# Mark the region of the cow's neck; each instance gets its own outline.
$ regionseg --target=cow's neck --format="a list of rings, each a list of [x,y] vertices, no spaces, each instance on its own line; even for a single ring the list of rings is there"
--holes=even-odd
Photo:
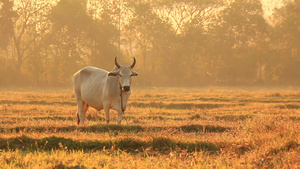
[[[113,92],[110,95],[113,97],[119,97],[120,99],[121,104],[120,104],[123,111],[124,112],[126,108],[127,102],[129,98],[130,94],[130,90],[129,92],[125,92],[122,90],[122,86],[120,85],[118,77],[113,76],[109,76],[107,80],[107,84],[109,84],[110,85],[107,85],[108,89]]]
[[[124,115],[125,109],[124,104],[124,100],[123,96],[122,87],[120,93],[121,100],[121,104],[119,105],[121,105],[121,109]]]
[[[121,109],[123,113],[125,112],[128,99],[130,95],[130,91],[128,92],[124,92],[122,89],[122,87],[120,83],[119,85],[120,96],[121,102]]]

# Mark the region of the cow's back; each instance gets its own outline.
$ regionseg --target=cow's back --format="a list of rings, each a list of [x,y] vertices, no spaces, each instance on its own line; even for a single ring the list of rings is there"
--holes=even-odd
[[[88,66],[89,67],[85,67],[74,74],[73,78],[73,82],[74,90],[76,97],[80,96],[82,100],[87,104],[99,110],[103,108],[102,97],[103,92],[103,88],[107,79],[107,74],[109,73],[105,70],[94,67]]]

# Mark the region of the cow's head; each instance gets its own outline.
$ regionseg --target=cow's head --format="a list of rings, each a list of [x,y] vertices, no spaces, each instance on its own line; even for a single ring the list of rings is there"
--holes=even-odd
[[[115,57],[115,63],[116,67],[113,71],[109,72],[108,76],[119,76],[119,83],[122,89],[122,91],[128,92],[130,91],[131,79],[132,76],[138,76],[138,73],[132,70],[136,63],[136,59],[134,57],[134,60],[131,66],[123,66],[119,65],[117,61],[117,57]]]

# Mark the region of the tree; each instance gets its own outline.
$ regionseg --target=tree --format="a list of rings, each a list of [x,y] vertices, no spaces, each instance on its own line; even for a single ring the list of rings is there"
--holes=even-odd
[[[19,0],[14,3],[19,5],[17,7],[16,5],[18,17],[14,18],[13,22],[12,33],[12,37],[13,47],[15,48],[17,56],[17,63],[16,69],[19,75],[21,75],[21,68],[25,60],[31,57],[34,52],[36,48],[34,46],[38,40],[42,41],[41,37],[46,33],[49,27],[45,24],[47,21],[45,16],[50,8],[52,4],[51,0],[47,1],[27,0]]]
[[[220,19],[216,20],[214,32],[214,41],[212,42],[211,55],[217,56],[217,65],[214,73],[222,81],[230,83],[237,83],[254,81],[257,77],[256,76],[257,65],[265,64],[264,53],[257,50],[267,42],[268,34],[268,26],[263,16],[262,3],[258,0],[235,0],[220,13]],[[217,49],[219,50],[212,50]]]
[[[115,22],[119,22],[118,19],[116,20],[115,16],[120,17],[116,14],[117,10],[116,8],[120,7],[115,4],[110,4],[108,1],[102,2],[103,4],[96,3],[96,0],[90,10],[89,15],[92,19],[90,24],[88,25],[87,36],[89,40],[89,47],[87,47],[90,51],[89,63],[95,66],[101,67],[105,69],[111,69],[113,65],[113,60],[115,56],[120,56],[120,44],[121,46],[120,37],[120,30],[118,30],[118,24]]]
[[[14,17],[17,17],[17,15],[15,11],[13,11],[13,1],[7,0],[1,0],[0,3],[0,41],[0,48],[1,48],[5,49],[7,46],[10,40],[10,37],[12,33],[13,21],[12,21]]]
[[[12,82],[14,78],[13,78],[16,73],[14,68],[14,62],[10,59],[9,58],[9,54],[8,47],[10,43],[10,39],[12,35],[13,22],[13,18],[18,16],[17,15],[15,11],[13,11],[13,1],[7,0],[0,0],[0,62],[2,66],[0,68],[0,80],[2,85],[4,84],[8,84]],[[3,57],[2,52],[1,54],[2,49],[3,51],[7,50],[6,51],[7,58]]]
[[[208,84],[211,79],[209,79],[208,72],[212,72],[210,70],[215,68],[212,62],[214,58],[208,54],[209,42],[209,24],[216,16],[217,10],[218,12],[224,3],[214,0],[209,0],[207,1],[179,1],[174,4],[176,8],[180,7],[181,10],[175,10],[177,18],[181,18],[177,23],[181,23],[180,30],[181,30],[179,35],[177,32],[178,42],[180,42],[179,47],[176,48],[175,56],[177,55],[180,65],[183,70],[182,72],[183,74],[179,76],[184,79],[183,83],[189,82],[190,85]]]
[[[167,20],[171,23],[172,23],[175,33],[178,34],[184,33],[187,30],[184,30],[186,26],[192,22],[194,23],[192,24],[198,24],[202,25],[206,22],[212,17],[211,16],[215,11],[216,7],[219,7],[223,4],[218,0],[207,0],[201,1],[187,0],[176,0],[172,1],[166,0],[163,0],[156,2],[155,11],[163,20]],[[194,22],[197,20],[198,23]]]
[[[131,33],[127,33],[127,42],[136,49],[137,58],[141,58],[140,63],[142,69],[140,73],[144,74],[144,77],[148,77],[145,79],[143,79],[143,83],[150,85],[156,81],[160,80],[156,77],[161,77],[165,79],[164,77],[167,76],[167,73],[163,74],[161,73],[165,67],[170,65],[163,65],[165,59],[171,56],[171,47],[175,36],[172,30],[171,24],[163,20],[153,11],[153,7],[151,3],[141,1],[133,2],[131,7],[133,12],[133,16],[125,30]]]
[[[51,29],[49,42],[49,46],[52,50],[51,51],[49,62],[49,75],[50,81],[55,84],[64,83],[69,80],[71,75],[84,65],[84,59],[88,54],[84,51],[84,47],[87,42],[86,38],[86,33],[88,26],[91,22],[91,18],[87,15],[86,0],[61,0],[51,9],[50,13],[49,18],[52,24]]]
[[[275,26],[272,38],[273,42],[274,41],[273,45],[275,49],[279,55],[279,62],[277,62],[277,69],[282,70],[278,72],[279,76],[281,81],[287,83],[300,83],[300,45],[299,47],[300,41],[300,0],[296,0],[288,3],[277,11],[276,15],[279,16],[280,20]]]

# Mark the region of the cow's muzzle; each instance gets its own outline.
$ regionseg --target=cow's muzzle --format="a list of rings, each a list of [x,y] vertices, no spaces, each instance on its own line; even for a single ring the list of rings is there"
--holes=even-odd
[[[124,86],[123,89],[125,92],[129,92],[130,90],[130,86]]]

